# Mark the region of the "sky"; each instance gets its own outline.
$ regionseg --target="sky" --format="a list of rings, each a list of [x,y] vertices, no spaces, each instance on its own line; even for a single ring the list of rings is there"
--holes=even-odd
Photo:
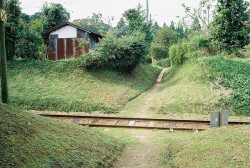
[[[125,10],[136,7],[140,3],[146,9],[146,0],[20,0],[22,9],[22,12],[31,15],[41,10],[43,3],[47,1],[47,2],[60,3],[70,12],[70,17],[71,17],[70,21],[77,19],[85,18],[92,15],[92,13],[102,13],[104,18],[109,19],[107,18],[115,17],[111,25],[115,27],[117,23],[120,19]],[[157,21],[160,26],[162,26],[164,22],[168,25],[170,25],[171,21],[177,22],[178,20],[175,16],[185,16],[184,9],[181,4],[184,3],[188,6],[198,8],[200,0],[149,0],[149,12],[151,15],[153,21]]]

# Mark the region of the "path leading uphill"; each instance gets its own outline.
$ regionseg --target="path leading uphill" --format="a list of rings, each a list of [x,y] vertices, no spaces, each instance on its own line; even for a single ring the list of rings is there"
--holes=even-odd
[[[162,167],[159,162],[158,159],[160,153],[162,149],[163,148],[155,143],[156,135],[155,131],[153,130],[141,129],[126,129],[126,131],[130,135],[136,137],[139,141],[140,143],[136,145],[130,147],[125,150],[119,158],[114,165],[114,168],[137,168],[141,167],[146,168],[155,168]],[[164,68],[161,73],[160,73],[156,84],[147,92],[142,95],[142,100],[139,100],[139,102],[144,102],[142,103],[133,102],[138,100],[136,99],[134,100],[127,105],[126,109],[130,109],[134,105],[131,105],[136,103],[137,105],[131,109],[135,112],[133,116],[134,117],[152,117],[150,113],[150,109],[152,106],[153,99],[156,102],[159,97],[158,98],[157,94],[161,85],[161,80],[162,82],[163,75],[166,70],[166,68]]]

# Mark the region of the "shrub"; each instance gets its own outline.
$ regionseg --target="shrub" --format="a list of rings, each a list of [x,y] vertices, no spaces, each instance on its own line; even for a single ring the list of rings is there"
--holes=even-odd
[[[157,61],[157,65],[165,68],[170,67],[170,60],[171,59],[168,58],[164,59]]]
[[[19,36],[20,40],[16,42],[16,52],[15,52],[17,57],[26,58],[31,58],[35,59],[39,57],[39,51],[42,44],[42,39],[41,35],[33,30],[30,30],[26,25],[20,33],[19,31]]]
[[[171,65],[177,65],[181,64],[187,60],[190,59],[195,59],[202,56],[207,56],[210,51],[210,50],[214,49],[211,46],[211,44],[207,36],[200,34],[196,35],[195,35],[188,41],[189,40],[182,41],[182,42],[175,45],[171,46],[169,50],[169,54]]]
[[[165,58],[169,58],[169,47],[177,42],[177,36],[175,32],[170,28],[169,27],[165,27],[157,32],[151,47],[151,51],[154,58],[159,59]]]
[[[170,60],[172,66],[174,65],[178,65],[183,63],[185,59],[184,54],[185,56],[185,49],[184,51],[185,47],[180,43],[177,43],[179,44],[173,45],[171,46],[169,50],[169,54]]]
[[[88,68],[108,68],[119,71],[124,71],[128,72],[133,70],[140,62],[145,56],[147,53],[147,44],[145,41],[145,35],[139,32],[135,32],[130,35],[127,35],[120,38],[118,38],[113,34],[111,33],[106,36],[106,38],[102,39],[97,45],[95,49],[87,54],[82,56],[80,59],[80,64],[85,67]]]
[[[154,43],[153,43],[151,47],[151,52],[152,56],[156,59],[161,59],[168,58],[169,56],[168,52],[169,52],[168,48],[167,50],[166,47],[160,44]]]

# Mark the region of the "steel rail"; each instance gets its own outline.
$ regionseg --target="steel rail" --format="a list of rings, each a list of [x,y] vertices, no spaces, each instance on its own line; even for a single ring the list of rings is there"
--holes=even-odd
[[[64,114],[40,113],[35,113],[42,116],[53,117],[61,117],[74,118],[99,119],[109,119],[124,120],[141,121],[158,121],[167,122],[184,123],[194,123],[207,124],[205,125],[210,124],[210,121],[208,120],[202,120],[184,119],[178,119],[160,118],[145,118],[127,117],[121,117],[103,116],[94,116],[84,115],[68,114]],[[228,124],[231,125],[240,125],[244,124],[249,125],[250,123],[249,121],[229,121]]]

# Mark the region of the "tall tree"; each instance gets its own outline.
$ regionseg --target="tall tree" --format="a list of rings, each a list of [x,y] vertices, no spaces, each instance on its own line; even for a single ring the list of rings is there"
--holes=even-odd
[[[128,24],[128,32],[131,34],[136,31],[139,31],[145,34],[145,39],[149,46],[153,39],[152,25],[151,21],[149,22],[147,22],[147,17],[145,11],[140,8],[143,8],[139,5],[137,8],[131,9],[126,10],[123,15],[125,18]]]
[[[117,24],[117,28],[119,28],[119,29],[125,26],[126,24],[126,23],[123,17],[122,16]]]
[[[15,55],[16,43],[16,42],[18,39],[19,26],[21,13],[21,9],[19,0],[8,0],[5,2],[6,8],[6,10],[8,14],[8,19],[5,25],[5,29],[6,35],[5,33],[6,39],[6,51],[7,59],[9,60],[13,59]]]
[[[79,26],[89,30],[96,33],[100,34],[104,34],[112,27],[109,25],[104,23],[103,18],[101,13],[93,13],[91,17],[89,15],[87,18],[79,19],[74,20],[73,23]]]
[[[199,19],[202,24],[202,27],[208,27],[209,23],[210,24],[213,17],[213,2],[216,0],[200,0],[200,3],[198,8],[195,8],[191,9],[191,7],[186,6],[184,2],[182,5],[184,8],[186,13],[186,17],[188,17],[194,20],[195,18]]]
[[[197,17],[196,18],[195,17],[191,26],[191,28],[193,31],[197,31],[201,29],[201,26]]]
[[[173,28],[171,29],[175,31],[175,24],[172,20],[171,22],[171,23],[170,27]]]
[[[168,58],[169,56],[169,47],[173,44],[177,42],[177,39],[176,32],[169,27],[164,27],[166,28],[163,28],[157,32],[154,39],[151,47],[151,51],[154,58],[159,59]]]
[[[212,33],[213,38],[219,41],[222,48],[230,49],[230,47],[237,46],[235,45],[242,47],[247,44],[248,44],[249,40],[249,35],[250,31],[249,26],[245,25],[249,18],[249,15],[247,14],[247,10],[249,6],[249,2],[242,0],[218,0],[217,7],[217,13],[216,15],[213,23],[214,29]]]
[[[163,28],[168,26],[166,24],[166,23],[164,21]]]
[[[126,35],[128,30],[128,26],[127,26],[125,21],[123,17],[122,16],[117,25],[118,32],[117,33],[117,37],[120,37]]]
[[[153,24],[152,28],[152,32],[155,34],[158,30],[162,29],[161,28],[158,23],[157,21]]]
[[[177,28],[176,26],[177,38],[178,40],[182,39],[186,37],[185,32],[186,29],[187,30],[186,28],[184,31],[183,25],[182,24],[178,24]]]
[[[25,13],[21,13],[20,19],[26,23],[28,24],[30,21],[31,20],[29,15]]]
[[[34,13],[34,14],[30,16],[30,20],[34,20],[39,19],[42,17],[42,13],[41,12],[38,12]]]
[[[45,31],[55,26],[64,22],[68,21],[70,17],[70,14],[61,4],[57,3],[50,3],[52,4],[45,3],[43,6],[42,12],[43,30]]]

